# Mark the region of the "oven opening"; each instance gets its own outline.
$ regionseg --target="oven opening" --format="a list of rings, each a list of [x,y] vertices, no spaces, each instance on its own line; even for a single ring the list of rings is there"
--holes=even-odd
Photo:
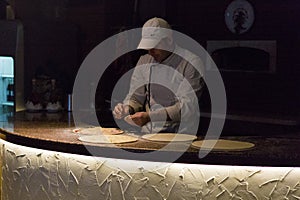
[[[237,71],[242,72],[276,73],[276,60],[277,48],[276,41],[272,40],[216,40],[211,40],[207,42],[207,50],[209,54],[217,66],[220,71],[228,71],[233,72]]]
[[[211,55],[212,58],[218,67],[223,70],[230,70],[237,71],[235,70],[250,71],[269,71],[270,57],[269,53],[263,50],[249,47],[232,47],[230,48],[224,48],[215,50]]]

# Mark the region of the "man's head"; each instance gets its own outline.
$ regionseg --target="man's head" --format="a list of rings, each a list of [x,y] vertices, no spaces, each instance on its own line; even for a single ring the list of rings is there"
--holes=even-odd
[[[150,55],[152,55],[155,59],[156,60],[160,62],[173,50],[173,40],[171,26],[164,19],[155,17],[149,20],[143,25],[142,34],[142,38],[138,46],[138,49],[143,49],[148,50]]]

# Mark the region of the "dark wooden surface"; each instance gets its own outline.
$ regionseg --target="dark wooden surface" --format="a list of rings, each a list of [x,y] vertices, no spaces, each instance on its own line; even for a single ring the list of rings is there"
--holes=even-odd
[[[240,165],[269,166],[300,166],[300,139],[299,134],[286,132],[285,134],[278,134],[273,136],[245,135],[231,136],[225,135],[221,135],[221,139],[226,139],[251,142],[255,144],[253,148],[245,150],[231,151],[212,151],[204,158],[199,159],[199,150],[191,146],[185,146],[188,144],[178,143],[172,144],[166,147],[166,143],[148,141],[141,138],[136,142],[116,145],[104,144],[85,144],[78,140],[79,134],[73,133],[74,125],[71,113],[62,112],[60,113],[36,113],[20,112],[6,121],[1,119],[0,126],[0,132],[6,135],[6,140],[10,142],[31,147],[64,152],[77,154],[97,156],[130,159],[157,161],[163,161],[167,157],[181,163],[206,164]],[[154,158],[150,158],[145,154],[159,150],[158,156]],[[137,157],[131,154],[120,153],[120,149],[129,152],[136,153]],[[203,136],[198,136],[198,140],[203,139]]]

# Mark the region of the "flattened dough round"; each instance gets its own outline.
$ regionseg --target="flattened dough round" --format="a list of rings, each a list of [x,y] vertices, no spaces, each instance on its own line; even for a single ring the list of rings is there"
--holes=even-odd
[[[186,134],[182,134],[178,133],[179,134],[173,133],[159,133],[155,134],[147,134],[141,137],[144,139],[152,141],[163,142],[185,142],[192,141],[196,139],[197,139],[197,137],[193,135]]]
[[[124,120],[129,124],[133,126],[139,126],[132,120],[130,115],[126,115],[128,116],[124,117]]]
[[[198,148],[211,149],[212,143],[216,142],[215,146],[212,149],[213,150],[236,150],[247,149],[251,148],[255,146],[253,143],[240,141],[230,140],[218,139],[220,140],[205,140],[207,143],[206,142],[204,146],[204,140],[194,141],[192,144],[192,146]]]
[[[98,126],[100,127],[83,128],[78,129],[74,129],[73,132],[74,132],[85,135],[93,135],[103,133],[101,134],[110,135],[116,135],[124,133],[124,131],[116,128],[105,128]]]
[[[134,142],[138,140],[138,138],[132,136],[124,135],[86,135],[78,138],[79,140],[83,142],[94,143],[110,144],[111,143],[116,144],[127,143]]]
[[[105,128],[101,127],[101,130],[103,134],[114,135],[116,135],[124,133],[124,131],[116,128]]]

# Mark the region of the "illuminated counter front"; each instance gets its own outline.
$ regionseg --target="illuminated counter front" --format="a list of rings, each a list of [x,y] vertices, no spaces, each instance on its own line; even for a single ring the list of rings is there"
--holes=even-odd
[[[72,199],[150,200],[203,199],[300,199],[299,141],[296,137],[291,140],[279,136],[270,138],[243,136],[222,138],[253,142],[256,147],[243,151],[212,151],[203,160],[198,157],[198,149],[190,147],[173,163],[167,163],[162,160],[163,156],[159,157],[155,160],[148,160],[136,159],[117,154],[116,148],[141,154],[157,150],[164,146],[163,144],[141,140],[126,144],[121,144],[117,147],[106,144],[91,144],[90,148],[97,150],[95,156],[91,156],[83,143],[78,140],[78,135],[71,131],[75,128],[69,113],[31,113],[21,112],[7,122],[1,122],[0,132],[6,135],[6,140],[0,140],[2,156],[2,199],[8,200],[33,199],[61,199],[65,200]],[[161,152],[161,155],[172,155],[180,150],[180,145],[176,144]]]
[[[2,150],[3,168],[2,166],[3,180],[2,199],[18,200],[22,199],[26,200],[39,199],[62,199],[66,200],[81,199],[94,199],[129,200],[133,199],[148,200],[162,200],[166,199],[170,200],[183,199],[300,199],[300,187],[299,183],[300,175],[300,169],[296,168],[229,166],[182,164],[177,163],[171,164],[156,162],[150,162],[130,160],[126,160],[78,155],[45,150],[37,149],[14,144],[0,140]]]

